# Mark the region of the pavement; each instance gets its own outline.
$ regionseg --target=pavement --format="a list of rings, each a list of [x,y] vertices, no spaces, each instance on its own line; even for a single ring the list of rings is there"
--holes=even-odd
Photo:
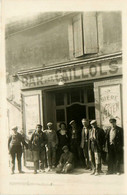
[[[25,173],[24,174],[20,174],[16,171],[14,175],[12,175],[8,172],[7,172],[1,176],[2,180],[0,188],[0,194],[4,195],[5,194],[17,194],[15,195],[21,194],[46,195],[52,195],[50,194],[57,195],[55,194],[64,195],[72,195],[70,194],[79,195],[85,194],[90,195],[109,195],[107,194],[113,195],[117,195],[127,194],[126,187],[126,176],[125,174],[117,175],[107,175],[105,174],[106,168],[103,167],[103,173],[98,176],[92,175],[90,175],[90,171],[84,169],[78,168],[80,169],[75,169],[73,173],[67,174],[56,174],[55,171],[47,172],[43,173],[33,174],[33,170],[29,170],[24,168]]]

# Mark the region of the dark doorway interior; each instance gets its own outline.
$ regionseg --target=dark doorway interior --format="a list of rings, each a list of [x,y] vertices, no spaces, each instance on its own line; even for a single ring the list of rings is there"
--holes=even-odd
[[[86,106],[77,104],[75,104],[66,108],[67,114],[67,123],[68,125],[71,120],[75,120],[77,125],[81,130],[82,126],[82,123],[81,122],[82,118],[86,118]]]

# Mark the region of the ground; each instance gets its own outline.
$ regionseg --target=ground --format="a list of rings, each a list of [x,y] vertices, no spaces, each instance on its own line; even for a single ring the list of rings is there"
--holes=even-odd
[[[76,169],[73,173],[69,174],[57,174],[53,171],[51,172],[39,173],[35,175],[32,170],[25,169],[25,173],[24,174],[20,174],[16,171],[14,175],[8,174],[7,176],[7,173],[2,175],[2,181],[0,189],[1,189],[1,193],[0,194],[17,194],[15,195],[22,194],[33,194],[37,195],[41,194],[46,195],[51,195],[51,194],[55,195],[57,194],[62,195],[81,194],[79,195],[85,194],[89,195],[94,194],[98,195],[101,194],[108,195],[106,194],[117,195],[127,194],[125,191],[125,186],[126,188],[125,181],[125,174],[117,175],[105,175],[104,173],[98,176],[90,175],[90,171],[88,171],[84,169]]]

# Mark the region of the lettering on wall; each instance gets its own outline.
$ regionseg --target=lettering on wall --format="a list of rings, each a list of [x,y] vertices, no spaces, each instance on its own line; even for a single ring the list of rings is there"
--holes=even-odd
[[[116,60],[108,60],[108,61],[96,63],[87,64],[83,64],[69,65],[65,67],[61,67],[57,69],[53,69],[41,71],[38,73],[33,73],[20,76],[20,79],[23,85],[23,88],[29,88],[43,86],[53,85],[57,85],[61,77],[62,78],[63,78],[66,83],[79,81],[88,80],[99,78],[109,77],[112,76],[121,75],[122,73],[122,67],[121,62],[119,62]]]
[[[121,126],[121,100],[120,93],[121,95],[120,90],[120,85],[113,85],[109,86],[106,86],[100,87],[100,117],[102,126],[108,126],[109,124],[109,119],[111,118],[115,118],[117,120],[117,124]]]

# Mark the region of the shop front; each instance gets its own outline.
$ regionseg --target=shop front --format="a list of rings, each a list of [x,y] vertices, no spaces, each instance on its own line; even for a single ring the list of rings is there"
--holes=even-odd
[[[96,59],[92,59],[88,61],[79,61],[71,63],[66,63],[54,66],[49,68],[25,71],[18,73],[19,78],[22,84],[22,91],[21,89],[23,112],[22,117],[24,133],[29,139],[36,126],[40,122],[45,130],[47,122],[51,121],[55,130],[59,129],[59,122],[65,122],[68,126],[70,121],[74,119],[79,127],[81,129],[81,118],[87,118],[90,122],[93,118],[97,120],[99,126],[106,128],[109,124],[109,118],[114,117],[117,119],[117,124],[122,126],[122,83],[122,59],[120,54],[118,55],[110,56]],[[31,166],[32,153],[28,150],[25,154],[25,166]]]

